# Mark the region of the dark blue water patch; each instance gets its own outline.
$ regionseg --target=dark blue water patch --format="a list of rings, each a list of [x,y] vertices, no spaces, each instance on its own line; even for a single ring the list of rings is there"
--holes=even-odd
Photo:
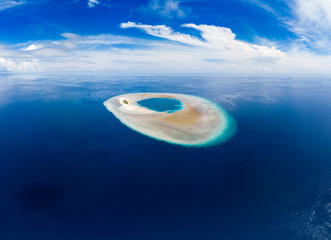
[[[51,185],[40,182],[35,182],[37,183],[33,183],[29,184],[22,189],[17,193],[14,195],[24,207],[26,209],[28,209],[32,211],[43,211],[49,209],[50,207],[64,196],[65,196],[66,192],[56,186]]]
[[[177,99],[169,98],[147,98],[149,99],[144,99],[137,102],[139,105],[147,108],[151,110],[159,112],[163,112],[167,111],[170,113],[180,110],[184,107],[182,107],[182,102]]]

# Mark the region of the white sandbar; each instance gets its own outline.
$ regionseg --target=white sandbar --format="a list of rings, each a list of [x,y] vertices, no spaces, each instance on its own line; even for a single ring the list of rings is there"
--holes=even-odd
[[[237,128],[235,121],[226,111],[216,104],[212,102],[202,98],[190,95],[169,93],[136,93],[122,95],[111,98],[104,102],[107,109],[111,112],[123,123],[134,130],[152,138],[174,144],[184,145],[190,147],[201,147],[215,145],[229,140],[235,133]],[[173,112],[157,112],[141,106],[137,104],[138,101],[150,98],[175,98],[182,102],[183,109]]]

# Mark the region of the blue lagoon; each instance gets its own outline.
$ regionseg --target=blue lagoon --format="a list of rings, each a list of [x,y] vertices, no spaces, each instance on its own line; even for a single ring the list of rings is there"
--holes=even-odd
[[[140,106],[146,107],[154,111],[161,112],[165,112],[165,111],[170,113],[183,109],[182,102],[177,99],[171,98],[147,98],[149,99],[144,99],[137,102]]]

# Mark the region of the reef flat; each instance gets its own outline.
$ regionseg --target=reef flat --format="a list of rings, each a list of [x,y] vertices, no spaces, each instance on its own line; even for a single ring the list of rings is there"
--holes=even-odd
[[[190,95],[169,93],[137,93],[133,94],[127,94],[113,97],[104,102],[107,109],[111,112],[123,123],[134,130],[152,138],[170,143],[193,147],[203,147],[218,144],[228,140],[236,133],[236,125],[235,121],[226,111],[216,104],[206,99]],[[169,99],[177,100],[180,105],[175,105],[176,109],[167,109],[163,106],[161,111],[155,111],[155,108],[151,108],[138,104],[143,102],[148,99],[152,102],[155,98],[155,102],[161,103],[163,99],[170,102]]]

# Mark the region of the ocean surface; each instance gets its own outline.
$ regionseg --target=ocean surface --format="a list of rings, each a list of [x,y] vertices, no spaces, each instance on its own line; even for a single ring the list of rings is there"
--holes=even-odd
[[[20,76],[0,75],[0,240],[230,240],[331,240],[331,77],[266,78],[262,77],[166,77],[46,76]],[[206,148],[189,148],[154,140],[133,131],[121,123],[103,106],[103,102],[113,96],[139,92],[166,92],[196,95],[218,103],[236,119],[239,129],[234,137],[226,143]]]

